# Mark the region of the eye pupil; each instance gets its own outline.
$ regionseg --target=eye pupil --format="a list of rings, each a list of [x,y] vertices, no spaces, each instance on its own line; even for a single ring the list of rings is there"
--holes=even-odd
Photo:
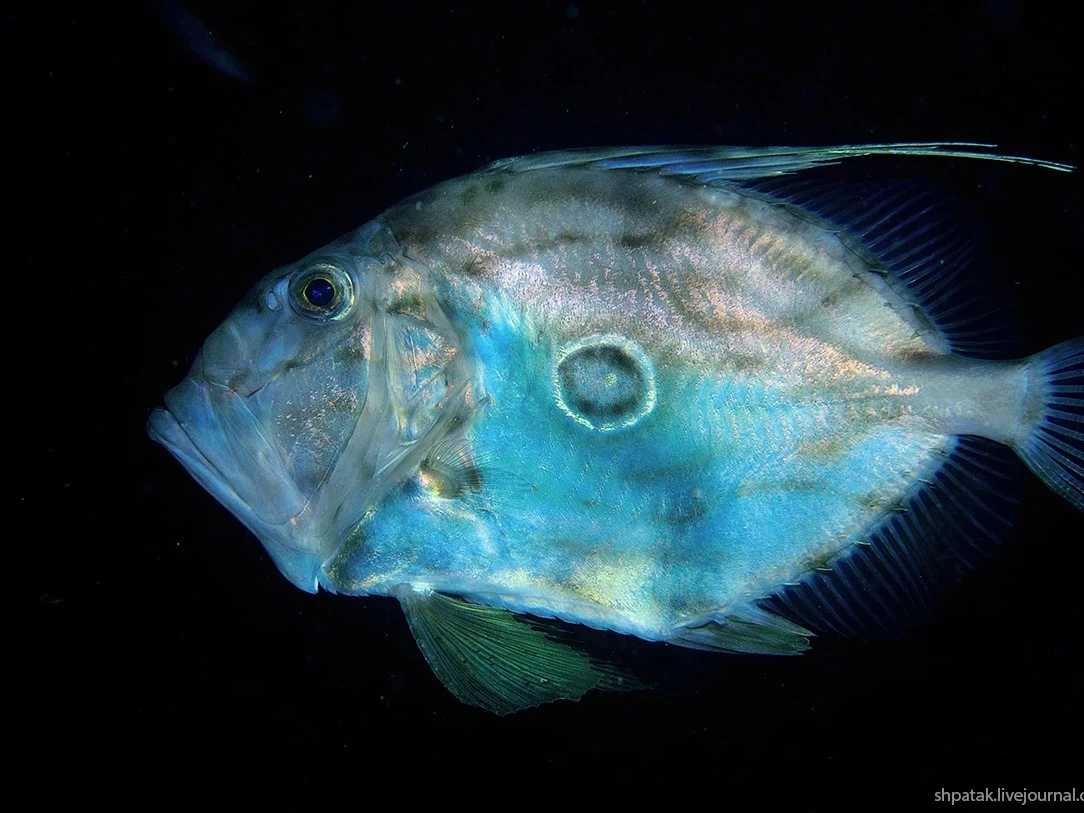
[[[335,292],[334,285],[328,280],[321,277],[312,279],[305,287],[304,292],[306,300],[312,305],[316,307],[326,307],[332,303],[335,297]]]

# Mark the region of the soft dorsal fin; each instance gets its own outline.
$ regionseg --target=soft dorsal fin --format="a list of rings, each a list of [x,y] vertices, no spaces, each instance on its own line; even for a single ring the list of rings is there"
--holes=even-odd
[[[1019,356],[1018,331],[1010,315],[1011,293],[984,268],[985,226],[970,207],[932,184],[917,181],[849,182],[780,178],[756,182],[747,187],[782,202],[800,216],[817,218],[870,264],[869,270],[884,277],[900,301],[892,303],[934,349],[979,358],[1015,358]]]
[[[598,662],[559,639],[563,635],[558,628],[532,619],[520,619],[510,611],[471,603],[459,598],[434,592],[420,592],[409,588],[398,595],[413,635],[432,670],[454,696],[462,702],[502,715],[560,699],[577,700],[590,690],[627,690],[641,687],[639,682],[610,665]]]
[[[1005,446],[975,436],[960,436],[940,469],[925,483],[921,484],[899,509],[887,515],[860,545],[850,546],[825,568],[816,570],[760,603],[767,609],[811,627],[863,639],[897,635],[917,621],[924,620],[935,605],[940,585],[960,578],[991,551],[1011,526],[1020,468],[1016,456]]]
[[[501,160],[490,164],[489,171],[522,172],[549,168],[582,166],[603,169],[655,170],[663,174],[687,176],[705,184],[761,179],[786,175],[815,167],[833,165],[850,158],[879,155],[912,156],[935,156],[1015,163],[1060,171],[1074,171],[1071,165],[1038,159],[998,154],[994,145],[964,142],[934,142],[930,143],[894,143],[825,147],[709,147],[689,146],[606,148],[558,151]]]

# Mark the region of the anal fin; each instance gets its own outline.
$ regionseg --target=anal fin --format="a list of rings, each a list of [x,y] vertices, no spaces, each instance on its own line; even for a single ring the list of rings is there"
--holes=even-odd
[[[765,609],[817,630],[828,630],[859,639],[893,637],[928,618],[936,606],[941,586],[959,579],[992,551],[1011,526],[1020,466],[1009,448],[976,436],[958,436],[940,469],[914,491],[898,511],[887,514],[862,542],[850,547],[824,569],[814,570],[761,602]]]
[[[699,650],[772,655],[798,655],[810,648],[809,639],[813,634],[807,629],[758,607],[751,606],[727,616],[723,622],[711,622],[703,626],[686,629],[669,641],[673,644]]]

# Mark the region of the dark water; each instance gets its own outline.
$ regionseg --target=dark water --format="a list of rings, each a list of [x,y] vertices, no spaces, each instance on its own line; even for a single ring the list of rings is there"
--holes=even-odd
[[[9,512],[17,518],[8,547],[30,554],[30,567],[12,566],[6,587],[17,599],[8,664],[20,679],[7,697],[20,771],[40,771],[38,798],[110,799],[126,807],[140,798],[221,800],[225,792],[271,808],[368,807],[383,798],[538,809],[569,805],[590,795],[663,799],[662,804],[835,810],[848,805],[927,807],[939,789],[1084,790],[1081,772],[1082,516],[1028,478],[1016,529],[996,554],[952,592],[935,621],[901,640],[865,644],[826,636],[802,659],[718,657],[619,639],[615,651],[660,685],[650,693],[599,695],[499,719],[455,703],[428,671],[394,602],[305,595],[285,582],[250,535],[143,434],[147,414],[233,303],[266,271],[324,244],[415,191],[498,158],[552,148],[631,144],[827,144],[903,140],[961,140],[997,143],[1010,152],[1078,163],[1079,47],[1075,32],[1044,3],[881,6],[867,13],[745,11],[730,3],[711,15],[675,4],[451,6],[199,3],[92,10],[79,4],[9,4],[8,200],[9,360]],[[1080,178],[1028,169],[882,159],[881,174],[919,173],[945,184],[979,209],[992,226],[994,272],[1012,284],[1028,352],[1081,333]],[[223,53],[197,54],[177,32],[186,10],[212,28]]]

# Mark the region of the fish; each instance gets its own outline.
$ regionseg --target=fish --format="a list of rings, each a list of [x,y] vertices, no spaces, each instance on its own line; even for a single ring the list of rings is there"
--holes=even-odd
[[[1002,162],[1066,173],[1071,165],[1001,154],[991,144],[901,143],[808,148],[654,147],[571,150],[506,159],[415,194],[344,237],[262,278],[206,340],[185,377],[148,416],[147,431],[257,537],[282,575],[302,591],[396,598],[425,660],[455,699],[499,715],[600,690],[644,688],[634,671],[586,647],[576,625],[709,652],[788,656],[803,653],[822,631],[865,639],[897,634],[931,611],[941,586],[959,579],[993,549],[1012,525],[1020,460],[1053,491],[1084,511],[1084,336],[1025,357],[1013,353],[996,309],[985,308],[973,237],[949,204],[920,184],[846,184],[817,177],[819,169],[872,156]]]

